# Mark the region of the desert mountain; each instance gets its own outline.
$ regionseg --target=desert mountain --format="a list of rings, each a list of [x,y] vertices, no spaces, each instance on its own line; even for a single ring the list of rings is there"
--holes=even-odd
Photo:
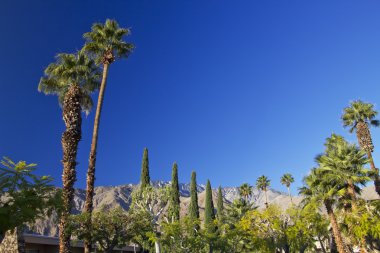
[[[111,209],[116,207],[120,207],[126,210],[129,208],[130,202],[130,195],[133,189],[138,185],[128,184],[127,185],[111,186],[100,186],[95,188],[94,203],[95,210],[103,207],[107,209]],[[30,229],[31,232],[43,235],[56,236],[58,235],[58,229],[56,220],[56,216],[52,216],[43,220],[38,220]],[[267,193],[268,197],[268,202],[279,205],[281,208],[286,209],[290,204],[290,197],[285,193],[271,189],[269,189]],[[181,204],[181,215],[185,215],[190,201],[190,184],[180,184]],[[239,194],[238,187],[223,187],[222,192],[225,204],[228,204],[239,198]],[[74,200],[75,206],[73,212],[78,214],[83,209],[85,200],[85,190],[76,188]],[[264,192],[254,188],[253,193],[248,200],[259,208],[263,208],[265,205],[265,199]],[[205,185],[198,185],[198,200],[200,208],[200,213],[202,218],[204,208],[205,194]],[[374,189],[374,185],[363,188],[362,197],[367,200],[378,199],[378,197]],[[151,183],[155,187],[163,187],[171,183],[170,182],[156,181]],[[293,196],[293,200],[296,204],[300,202],[303,197],[297,196]],[[217,190],[213,188],[213,196],[214,202],[216,205]]]

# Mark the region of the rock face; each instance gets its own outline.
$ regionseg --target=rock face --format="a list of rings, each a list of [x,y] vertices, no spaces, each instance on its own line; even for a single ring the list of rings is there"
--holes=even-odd
[[[130,196],[133,189],[137,187],[137,185],[127,184],[128,185],[110,186],[101,186],[95,188],[94,203],[94,209],[97,210],[101,208],[110,209],[118,207],[128,210],[131,201]],[[56,236],[58,235],[57,219],[56,215],[52,215],[52,216],[42,220],[37,220],[35,224],[30,227],[30,232],[36,233],[41,235]],[[270,189],[267,192],[268,198],[268,202],[272,204],[276,204],[285,209],[291,205],[289,196],[285,193]],[[190,202],[190,184],[180,184],[181,204],[181,216],[186,215],[187,210]],[[83,209],[85,200],[85,190],[81,189],[77,189],[75,192],[73,213],[79,213]],[[223,187],[222,192],[225,204],[229,204],[239,197],[238,187]],[[254,188],[253,193],[248,200],[259,208],[265,208],[265,197],[264,192]],[[202,218],[204,209],[205,191],[205,185],[198,185],[198,199],[200,210],[201,219]],[[365,199],[370,200],[378,198],[373,186],[363,188],[362,197]],[[153,181],[152,186],[159,188],[167,185],[171,182],[159,181]],[[297,205],[303,198],[299,196],[293,196],[293,202]],[[213,196],[214,204],[216,204],[217,194],[217,190],[213,188]]]

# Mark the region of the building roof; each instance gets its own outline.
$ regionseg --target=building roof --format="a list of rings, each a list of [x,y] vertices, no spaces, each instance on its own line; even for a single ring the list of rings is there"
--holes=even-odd
[[[29,234],[27,233],[23,235],[24,237],[25,242],[31,244],[54,245],[59,245],[59,238],[57,237],[43,236],[45,235]],[[137,251],[140,251],[140,247],[136,245],[130,245],[122,248],[116,248],[115,246],[115,250],[132,251],[135,247]],[[77,240],[72,240],[71,243],[72,247],[81,248],[85,247],[83,241]]]

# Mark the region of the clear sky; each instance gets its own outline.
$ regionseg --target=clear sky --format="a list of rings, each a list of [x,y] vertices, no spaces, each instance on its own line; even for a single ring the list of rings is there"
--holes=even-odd
[[[380,1],[290,1],[286,0],[246,1],[144,1],[88,1],[30,1],[2,0],[0,7],[0,88],[0,143],[0,155],[39,164],[39,174],[51,174],[61,186],[62,166],[60,162],[62,155],[60,139],[64,126],[56,97],[43,95],[37,91],[37,85],[45,67],[54,60],[55,53],[74,52],[83,46],[82,33],[89,31],[93,22],[104,22],[106,18],[116,19],[122,27],[131,27],[132,33],[127,39],[137,47],[129,59],[113,63],[106,92],[100,129],[96,177],[96,185],[114,185],[139,182],[143,147],[149,147],[152,180],[170,180],[172,162],[178,161],[180,182],[189,182],[191,170],[196,170],[199,184],[210,178],[212,185],[234,186],[246,182],[253,184],[262,173],[271,178],[274,189],[285,190],[279,183],[280,176],[286,172],[292,173],[296,179],[295,187],[300,186],[302,178],[314,164],[314,157],[323,150],[323,140],[333,132],[344,135],[351,141],[356,141],[355,137],[342,128],[340,118],[343,109],[353,99],[360,99],[378,104],[380,91]],[[77,187],[84,187],[94,112],[83,120],[83,138],[80,143]],[[375,163],[380,161],[380,129],[373,129]]]

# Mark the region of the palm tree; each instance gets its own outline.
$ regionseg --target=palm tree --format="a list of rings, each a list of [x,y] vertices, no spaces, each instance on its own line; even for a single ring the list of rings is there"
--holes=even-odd
[[[374,179],[375,188],[378,195],[380,196],[380,181],[378,169],[375,166],[372,156],[372,154],[374,147],[369,127],[370,126],[378,127],[380,125],[380,121],[376,119],[377,111],[374,110],[373,104],[367,103],[366,103],[359,100],[351,102],[350,106],[345,108],[342,117],[344,127],[350,127],[350,133],[352,133],[355,129],[359,145],[367,154],[371,167],[371,169],[375,172]]]
[[[95,177],[95,170],[97,146],[99,126],[101,113],[108,74],[109,67],[116,59],[127,58],[129,54],[133,49],[133,45],[124,41],[123,37],[130,34],[130,29],[120,28],[116,21],[107,19],[105,24],[97,23],[93,24],[91,31],[84,34],[84,37],[87,41],[82,50],[90,54],[95,60],[97,64],[102,64],[103,68],[103,74],[98,99],[95,118],[89,161],[86,184],[87,184],[86,193],[86,198],[84,212],[88,212],[90,217],[92,212],[93,206],[94,185]],[[89,253],[91,249],[91,243],[87,240],[85,240],[85,253]],[[91,218],[88,221],[88,226],[91,226]]]
[[[313,168],[308,176],[304,178],[305,185],[299,189],[300,194],[304,195],[303,204],[307,205],[323,203],[327,211],[330,222],[332,227],[333,233],[337,246],[339,253],[348,253],[347,247],[344,242],[341,232],[339,228],[335,213],[333,207],[336,200],[336,196],[338,195],[339,187],[333,183],[326,179],[325,174],[320,168]]]
[[[252,194],[252,186],[251,186],[247,183],[242,184],[239,188],[239,193],[242,198],[244,198],[245,202],[248,203],[248,199]]]
[[[270,185],[270,180],[265,176],[263,175],[259,177],[256,182],[257,188],[263,191],[264,191],[266,200],[265,204],[267,209],[268,207],[268,203],[267,192],[268,188]]]
[[[364,167],[368,162],[369,159],[364,151],[360,149],[354,144],[349,143],[341,136],[333,134],[330,138],[327,138],[325,143],[326,149],[325,154],[321,155],[316,158],[317,163],[319,163],[322,171],[326,172],[326,176],[330,175],[330,180],[339,183],[343,185],[352,202],[352,205],[355,205],[356,199],[356,194],[361,192],[361,188],[357,185],[365,186],[366,183],[372,179],[368,176],[374,173]]]
[[[318,156],[316,161],[319,163],[321,172],[323,173],[326,180],[331,183],[336,185],[340,185],[339,200],[346,210],[351,210],[349,215],[351,216],[355,215],[358,216],[357,199],[356,195],[362,191],[359,185],[363,186],[370,180],[371,170],[365,169],[364,166],[369,162],[365,152],[357,147],[355,144],[350,144],[341,136],[333,134],[330,138],[327,138],[326,145],[326,150],[325,154]],[[361,253],[367,252],[366,247],[365,236],[353,239],[361,246]]]
[[[49,65],[45,70],[45,74],[41,79],[38,88],[38,90],[46,94],[53,94],[58,95],[60,105],[63,107],[63,119],[65,123],[66,129],[62,136],[63,160],[62,158],[63,168],[63,173],[62,177],[63,183],[62,195],[63,201],[63,208],[59,223],[60,253],[68,253],[70,250],[70,235],[66,230],[68,217],[71,211],[74,194],[74,184],[76,180],[76,159],[79,142],[81,138],[81,111],[88,113],[92,106],[92,102],[90,94],[99,87],[100,75],[99,69],[92,60],[82,53],[75,54],[58,54],[56,62]]]
[[[282,184],[287,187],[289,196],[292,204],[293,204],[292,196],[290,190],[290,185],[294,182],[294,178],[293,177],[290,173],[287,173],[282,176],[280,181],[281,183]]]

